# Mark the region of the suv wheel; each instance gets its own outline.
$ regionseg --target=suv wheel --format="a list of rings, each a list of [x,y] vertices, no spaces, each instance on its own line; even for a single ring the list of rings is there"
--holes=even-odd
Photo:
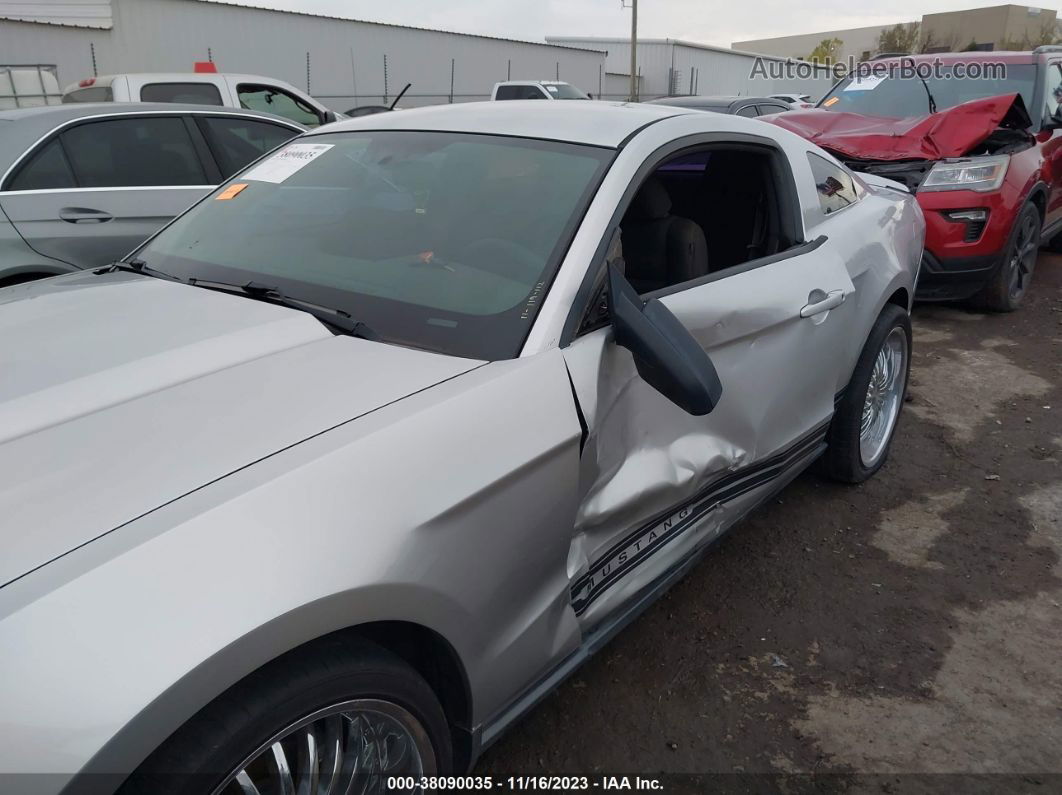
[[[242,795],[250,793],[417,792],[388,780],[394,776],[416,783],[422,777],[450,773],[452,761],[449,727],[437,697],[424,679],[400,658],[369,642],[334,634],[286,655],[256,671],[201,710],[154,752],[123,785],[119,795]]]
[[[1020,305],[1028,289],[1036,263],[1042,222],[1038,209],[1031,202],[1023,207],[1013,227],[1001,265],[991,280],[974,299],[987,310],[998,312],[1008,312],[1016,310]]]

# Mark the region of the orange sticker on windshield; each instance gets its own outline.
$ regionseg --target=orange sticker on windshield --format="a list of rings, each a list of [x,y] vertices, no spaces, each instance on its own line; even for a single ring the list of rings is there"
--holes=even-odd
[[[840,97],[831,97],[823,103],[823,107],[829,107],[838,102]]]
[[[215,200],[230,200],[238,195],[249,186],[245,183],[238,183],[230,185],[217,196]]]

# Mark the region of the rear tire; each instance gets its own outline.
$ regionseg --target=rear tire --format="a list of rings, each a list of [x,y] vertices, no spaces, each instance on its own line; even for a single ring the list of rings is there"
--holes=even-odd
[[[872,327],[847,388],[838,406],[827,435],[827,449],[820,462],[820,470],[829,477],[842,482],[858,483],[866,480],[879,470],[885,463],[902,407],[909,374],[911,342],[911,325],[908,313],[899,306],[889,304],[884,308]],[[881,411],[876,413],[872,410],[880,397]]]
[[[449,728],[438,698],[424,679],[404,661],[378,645],[336,633],[275,660],[246,677],[197,713],[147,758],[122,786],[118,795],[203,795],[241,793],[240,783],[248,778],[262,791],[284,791],[289,783],[300,793],[313,782],[325,782],[334,771],[343,771],[348,782],[353,775],[379,777],[380,791],[406,792],[387,787],[386,776],[432,776],[450,774],[453,762]]]
[[[1014,223],[1002,261],[989,282],[974,298],[974,302],[985,309],[995,312],[1010,312],[1018,309],[1030,285],[1040,243],[1042,220],[1038,209],[1033,203],[1026,203]]]

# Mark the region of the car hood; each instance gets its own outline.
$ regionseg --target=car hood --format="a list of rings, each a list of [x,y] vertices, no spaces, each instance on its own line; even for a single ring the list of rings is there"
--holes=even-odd
[[[997,128],[1026,129],[1032,125],[1020,95],[1010,94],[967,102],[926,116],[896,119],[817,109],[791,111],[771,117],[769,121],[799,135],[824,148],[848,157],[870,160],[939,159],[964,156],[987,139]]]
[[[479,362],[334,335],[308,313],[121,271],[99,275],[85,272],[0,290],[0,586],[109,531],[187,493],[298,442],[478,366]]]

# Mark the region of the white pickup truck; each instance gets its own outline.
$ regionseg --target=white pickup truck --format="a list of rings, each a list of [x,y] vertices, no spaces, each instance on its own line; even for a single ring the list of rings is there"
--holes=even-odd
[[[261,111],[284,117],[310,128],[336,120],[336,113],[288,83],[264,76],[201,71],[189,73],[149,73],[108,75],[87,78],[63,90],[62,102],[166,102],[223,106]]]

